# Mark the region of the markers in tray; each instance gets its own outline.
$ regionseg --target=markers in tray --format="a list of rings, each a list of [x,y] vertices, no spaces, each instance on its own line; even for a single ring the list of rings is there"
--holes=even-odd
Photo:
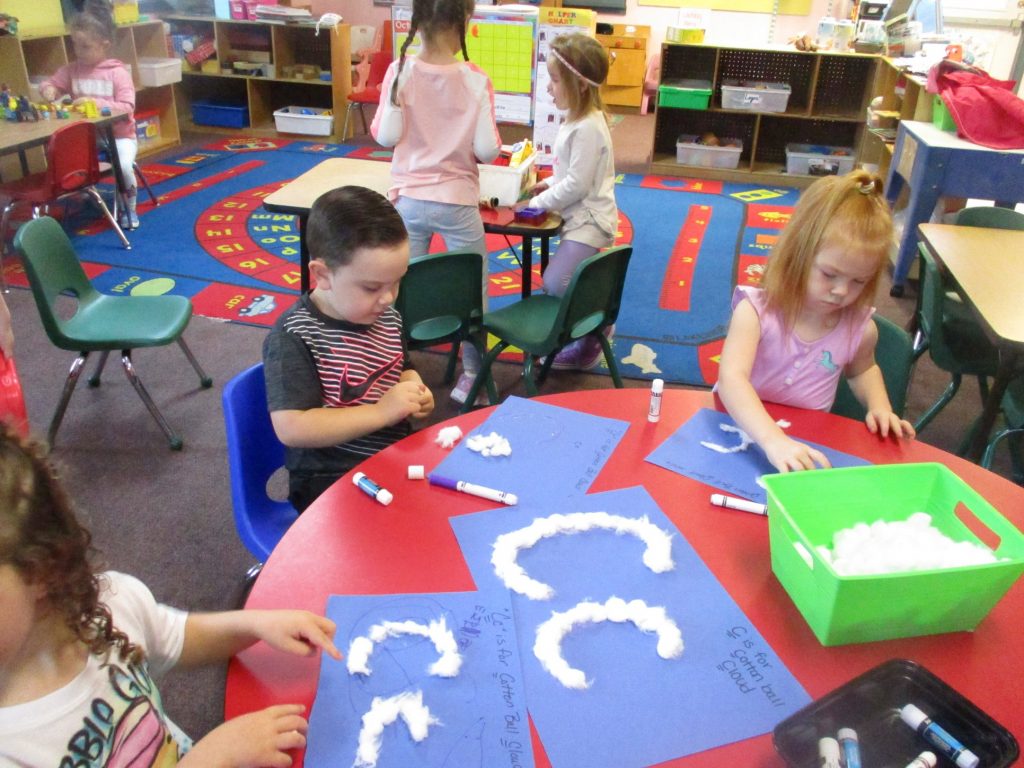
[[[934,768],[938,766],[956,766],[962,768],[1004,768],[1015,762],[1019,754],[1019,747],[1014,737],[996,721],[922,666],[908,660],[893,659],[859,676],[785,719],[775,727],[773,735],[776,749],[791,768],[818,766],[829,768]]]

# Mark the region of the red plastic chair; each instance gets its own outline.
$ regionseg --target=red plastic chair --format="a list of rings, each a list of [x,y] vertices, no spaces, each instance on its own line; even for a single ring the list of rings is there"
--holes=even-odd
[[[87,121],[75,121],[55,131],[49,139],[46,154],[46,170],[0,186],[0,196],[10,198],[0,218],[0,254],[6,247],[7,230],[12,210],[20,203],[32,205],[32,219],[48,213],[50,205],[78,194],[85,194],[98,205],[127,250],[131,245],[95,186],[101,178],[96,147],[96,126]],[[0,281],[2,281],[2,264],[0,264]]]
[[[364,134],[369,131],[363,108],[365,104],[377,105],[380,100],[382,82],[392,59],[390,52],[386,51],[375,51],[370,54],[370,69],[365,84],[360,90],[351,92],[348,96],[348,102],[342,136],[347,139],[349,132],[350,117],[354,109],[358,109],[362,120]]]

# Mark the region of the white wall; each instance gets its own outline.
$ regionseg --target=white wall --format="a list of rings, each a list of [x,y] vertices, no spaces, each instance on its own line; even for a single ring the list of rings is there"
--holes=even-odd
[[[842,4],[842,0],[812,0],[809,14],[805,16],[779,15],[776,19],[773,27],[771,14],[740,12],[711,11],[711,22],[704,38],[707,43],[715,45],[784,45],[792,37],[806,33],[814,35],[819,19]],[[677,9],[639,5],[638,0],[627,0],[626,14],[598,14],[598,20],[610,23],[650,25],[652,34],[650,50],[657,51],[664,39],[666,27],[676,24]],[[964,33],[983,39],[994,52],[986,70],[994,77],[1009,78],[1019,36],[1006,27],[1000,28],[974,26],[958,28]],[[390,17],[390,7],[376,6],[369,0],[313,0],[313,14],[319,15],[328,11],[341,14],[350,24],[380,24]]]

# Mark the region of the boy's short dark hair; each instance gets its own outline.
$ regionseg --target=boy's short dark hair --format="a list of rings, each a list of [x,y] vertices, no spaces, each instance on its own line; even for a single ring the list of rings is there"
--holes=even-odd
[[[331,270],[349,264],[358,250],[399,245],[408,239],[407,230],[398,212],[386,198],[377,192],[361,186],[343,186],[324,193],[313,204],[307,224],[306,240],[311,258],[323,261]]]

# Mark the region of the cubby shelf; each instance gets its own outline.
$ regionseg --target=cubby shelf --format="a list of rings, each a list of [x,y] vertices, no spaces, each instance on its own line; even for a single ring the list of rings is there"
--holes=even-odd
[[[352,87],[349,24],[321,28],[318,36],[314,25],[170,15],[166,20],[171,26],[171,35],[192,33],[212,40],[216,54],[205,64],[192,65],[183,60],[183,79],[178,92],[179,117],[184,130],[238,132],[238,128],[224,128],[192,124],[192,104],[199,100],[247,107],[250,125],[242,130],[256,136],[277,136],[273,112],[289,105],[331,110],[334,115],[333,137],[340,141],[348,95]],[[235,60],[247,60],[252,54],[241,53],[254,39],[257,48],[274,69],[274,77],[226,72]],[[280,77],[283,68],[303,64],[314,65],[331,75],[330,81]]]
[[[665,43],[662,47],[661,81],[680,79],[700,79],[712,82],[712,96],[707,110],[657,107],[655,135],[649,171],[655,174],[808,186],[815,177],[785,173],[787,142],[851,146],[859,156],[864,139],[866,109],[875,91],[878,62],[876,55],[823,52],[798,52],[788,48],[751,48]],[[769,113],[721,108],[721,85],[724,78],[788,83],[792,90],[784,113]],[[710,132],[720,137],[737,138],[744,142],[738,169],[711,168],[676,163],[676,140],[683,134],[701,135]]]

